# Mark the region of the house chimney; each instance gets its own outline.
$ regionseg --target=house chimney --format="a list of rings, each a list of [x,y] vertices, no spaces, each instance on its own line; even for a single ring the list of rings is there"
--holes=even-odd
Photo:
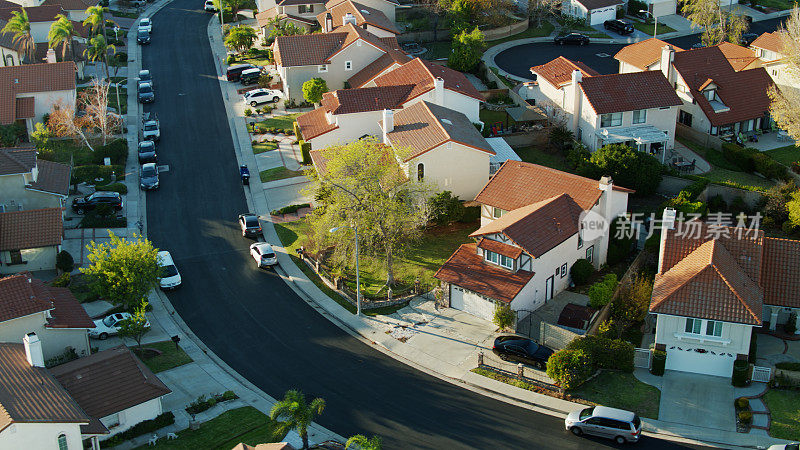
[[[46,62],[49,63],[55,63],[57,62],[55,50],[49,47],[46,53]]]
[[[41,342],[35,332],[32,332],[25,335],[23,339],[27,360],[32,367],[45,367]]]
[[[342,25],[344,26],[349,23],[351,23],[355,26],[357,25],[357,21],[355,16],[351,13],[347,12],[343,17],[342,21]]]
[[[328,33],[332,32],[333,28],[333,21],[332,16],[330,12],[327,12],[325,18],[325,32]]]
[[[660,245],[658,265],[658,273],[663,273],[667,269],[663,267],[663,261],[665,250],[665,246],[668,230],[671,230],[675,228],[676,214],[676,210],[672,208],[665,208],[662,215],[660,241]],[[655,223],[650,226],[656,226]]]
[[[673,80],[671,78],[671,67],[674,60],[674,48],[670,45],[666,45],[662,48],[660,64],[660,69],[669,83],[672,84]]]
[[[390,109],[384,109],[382,114],[383,120],[383,143],[389,146],[388,134],[394,130],[394,122],[393,111]]]
[[[608,191],[611,187],[613,185],[613,181],[610,176],[602,176],[599,182],[599,190],[604,191]]]
[[[582,73],[577,69],[572,72],[573,103],[572,108],[572,129],[573,133],[577,136],[579,127],[580,109],[581,102],[580,97],[582,78]]]
[[[434,101],[437,105],[441,106],[445,106],[444,103],[444,81],[442,77],[437,77],[434,81],[434,97],[435,97]]]

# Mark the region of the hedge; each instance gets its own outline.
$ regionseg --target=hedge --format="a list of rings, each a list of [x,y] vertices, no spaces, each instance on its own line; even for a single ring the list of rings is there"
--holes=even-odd
[[[121,194],[127,194],[128,191],[127,186],[123,183],[111,183],[111,184],[100,186],[96,186],[96,191],[110,191],[117,192]]]
[[[90,184],[94,184],[96,178],[110,178],[112,172],[116,174],[117,181],[124,179],[125,175],[125,167],[121,165],[104,166],[98,165],[83,165],[81,166],[77,166],[72,169],[71,183],[74,184],[85,182]]]
[[[652,361],[650,370],[651,374],[658,376],[663,376],[665,371],[666,352],[661,350],[654,350],[652,353]]]
[[[92,155],[94,164],[103,165],[105,157],[111,157],[111,164],[116,165],[126,165],[128,154],[128,145],[126,140],[118,139],[114,141],[107,144],[107,145],[96,148]]]
[[[310,154],[311,148],[311,144],[306,142],[303,140],[298,140],[298,144],[300,147],[302,155],[304,165],[308,165],[312,163],[312,160]]]
[[[582,350],[588,357],[591,364],[597,369],[604,369],[619,370],[631,373],[634,369],[634,347],[631,343],[618,339],[612,339],[596,336],[583,336],[585,337],[573,339],[566,347],[566,349],[573,350]]]
[[[748,374],[749,364],[747,360],[735,360],[733,366],[732,381],[732,385],[736,387],[743,387],[747,385],[748,381]]]
[[[139,436],[153,432],[165,427],[171,425],[175,422],[175,418],[173,412],[166,412],[153,419],[140,422],[129,429],[101,442],[104,448],[112,447]]]
[[[584,259],[578,259],[573,265],[570,269],[570,275],[573,282],[577,285],[582,285],[587,282],[594,271],[594,267],[588,260]]]
[[[777,369],[793,371],[800,371],[800,362],[779,362],[775,364],[775,365]]]
[[[302,136],[300,128],[296,120],[294,123],[293,121],[293,127],[294,133],[298,140],[302,140]]]
[[[310,207],[310,204],[306,203],[301,204],[297,204],[289,205],[279,209],[270,211],[272,215],[281,215],[293,213],[297,212],[300,209]]]
[[[744,171],[749,173],[758,172],[770,179],[784,180],[788,180],[789,176],[787,168],[770,157],[754,148],[744,147],[731,143],[724,143],[722,150],[723,156],[729,161],[737,166]]]

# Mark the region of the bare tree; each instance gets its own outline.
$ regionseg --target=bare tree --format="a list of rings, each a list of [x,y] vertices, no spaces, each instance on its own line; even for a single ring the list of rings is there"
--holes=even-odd
[[[770,110],[770,114],[780,128],[784,129],[800,145],[800,91],[794,87],[783,86],[779,89],[773,85],[768,92],[772,102]],[[800,86],[800,10],[796,4],[784,26],[780,28],[781,38],[781,45],[780,54],[785,65],[785,76],[790,79],[789,86]]]
[[[529,0],[529,14],[534,23],[530,25],[537,28],[542,26],[542,22],[556,16],[561,11],[562,5],[562,0]]]
[[[121,124],[121,116],[114,114],[109,114],[108,108],[109,92],[109,85],[108,81],[95,78],[87,89],[81,93],[80,102],[84,109],[86,114],[82,119],[85,127],[92,129],[99,133],[103,145],[107,144],[109,138],[113,137],[120,128]]]
[[[55,103],[51,109],[47,125],[53,134],[58,137],[71,137],[76,141],[85,144],[91,151],[95,151],[88,139],[84,127],[84,122],[82,117],[77,117],[75,113],[75,108],[64,104],[60,101]]]
[[[683,0],[683,11],[694,27],[703,29],[701,41],[704,46],[714,46],[726,41],[739,45],[742,34],[748,30],[748,24],[740,10],[726,11],[722,9],[722,3],[718,0]]]

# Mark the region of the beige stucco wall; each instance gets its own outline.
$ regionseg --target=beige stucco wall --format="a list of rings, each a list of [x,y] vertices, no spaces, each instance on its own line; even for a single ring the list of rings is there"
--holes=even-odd
[[[693,335],[685,333],[686,317],[658,314],[655,340],[656,344],[665,344],[667,348],[671,346],[690,345],[716,351],[723,351],[734,354],[749,354],[749,349],[752,326],[736,323],[724,322],[720,338],[711,337],[711,338],[700,335]],[[721,340],[728,340],[731,342],[721,342]]]
[[[9,251],[4,251],[0,252],[0,274],[7,274],[16,273],[24,271],[51,270],[55,269],[55,261],[58,250],[56,246],[44,247],[32,249],[22,249],[22,259],[27,263],[25,264],[7,266],[11,261],[11,257]]]
[[[10,175],[0,176],[0,205],[4,206],[7,211],[16,211],[21,209],[25,210],[60,207],[62,201],[58,195],[50,194],[25,188],[25,185],[33,181],[30,176],[26,177],[20,174],[18,175]]]
[[[55,329],[45,327],[46,319],[44,311],[35,314],[0,322],[0,342],[15,343],[22,343],[23,336],[34,331],[42,342],[42,349],[45,360],[61,355],[69,347],[74,348],[79,356],[87,356],[91,353],[86,329]]]
[[[80,424],[74,423],[14,423],[0,433],[0,448],[7,449],[46,450],[59,450],[58,436],[64,434],[67,439],[67,449],[83,449]]]
[[[366,134],[379,137],[382,133],[379,123],[381,119],[382,111],[371,111],[359,113],[338,115],[334,117],[338,124],[339,128],[307,141],[312,144],[312,149],[320,149],[332,145],[339,145],[348,143],[357,139]]]
[[[395,12],[396,8],[396,4],[383,0],[362,0],[358,2],[366,6],[379,10],[385,14],[394,24],[396,20],[396,16]]]
[[[420,163],[424,164],[424,181],[435,186],[438,191],[448,190],[463,200],[472,200],[489,180],[489,153],[471,148],[455,142],[447,142],[409,161],[407,173],[410,179],[417,180],[417,167]],[[452,162],[458,161],[457,165]]]
[[[3,60],[0,60],[0,66],[12,66],[21,64],[18,51],[12,48],[0,47],[0,56]]]
[[[63,91],[57,91],[19,94],[18,97],[26,97],[33,96],[35,100],[35,114],[34,121],[39,122],[43,121],[43,116],[52,110],[52,106],[58,103],[68,108],[74,108],[76,101],[76,90],[65,90]]]
[[[137,424],[143,421],[153,419],[163,412],[160,398],[156,398],[124,410],[118,413],[101,418],[100,421],[109,429],[110,434],[103,436],[103,440],[107,438],[124,431]]]

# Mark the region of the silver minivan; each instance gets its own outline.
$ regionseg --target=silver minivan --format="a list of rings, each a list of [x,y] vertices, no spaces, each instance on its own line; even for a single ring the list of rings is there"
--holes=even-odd
[[[586,434],[614,439],[619,445],[628,442],[637,442],[641,435],[641,419],[632,412],[619,409],[601,406],[594,406],[570,413],[565,420],[565,428],[577,436]]]

